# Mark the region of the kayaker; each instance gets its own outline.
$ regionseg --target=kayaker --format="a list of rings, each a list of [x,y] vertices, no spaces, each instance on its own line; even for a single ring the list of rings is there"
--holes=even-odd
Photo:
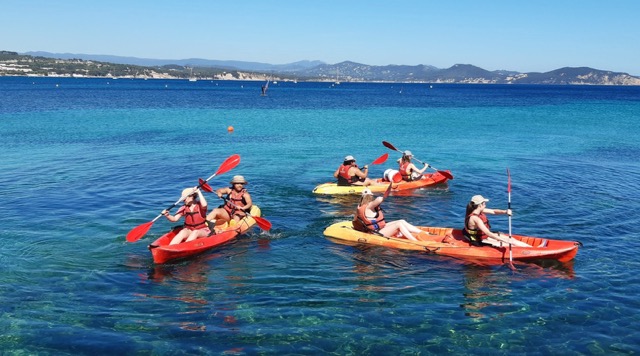
[[[183,229],[171,240],[170,245],[175,245],[184,241],[186,242],[194,240],[198,238],[208,236],[210,231],[205,222],[205,218],[208,206],[204,196],[197,186],[193,188],[187,188],[182,191],[181,197],[185,197],[183,207],[182,205],[175,215],[171,215],[166,209],[161,212],[169,221],[176,222],[184,216],[184,222]]]
[[[399,165],[399,171],[404,181],[412,181],[421,179],[423,172],[430,166],[426,163],[424,163],[424,167],[419,170],[411,160],[413,156],[410,150],[406,150],[398,161]]]
[[[356,160],[353,156],[349,155],[345,157],[343,162],[334,173],[334,177],[338,179],[337,185],[342,186],[361,185],[368,186],[374,183],[371,179],[367,178],[368,172],[368,164],[363,167],[364,172],[356,165]]]
[[[512,215],[511,209],[503,210],[486,208],[486,204],[489,200],[480,195],[474,195],[468,204],[466,210],[465,225],[463,231],[464,236],[468,238],[471,244],[475,246],[480,246],[487,244],[499,247],[511,243],[513,246],[528,247],[532,246],[521,241],[502,234],[499,232],[495,233],[490,230],[491,227],[486,214],[501,215]]]
[[[235,175],[230,182],[230,187],[226,187],[218,189],[215,192],[218,197],[222,199],[224,194],[225,203],[216,208],[206,216],[207,223],[212,233],[216,232],[213,228],[218,221],[228,222],[231,226],[236,223],[246,216],[246,212],[250,211],[252,204],[252,200],[250,195],[247,191],[245,187],[248,183],[242,175]]]
[[[406,220],[397,220],[389,222],[385,222],[383,212],[380,206],[384,199],[383,195],[375,198],[369,188],[364,188],[361,199],[356,211],[356,216],[353,223],[356,230],[367,232],[375,232],[387,237],[397,237],[399,233],[404,237],[410,240],[419,241],[411,233],[421,233],[421,230],[405,221]]]

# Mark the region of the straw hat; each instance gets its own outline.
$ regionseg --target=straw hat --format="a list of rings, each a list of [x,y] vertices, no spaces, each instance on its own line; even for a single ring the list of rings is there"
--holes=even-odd
[[[233,184],[239,183],[240,184],[248,184],[244,177],[241,175],[237,175],[233,177],[230,183]]]
[[[182,194],[181,192],[181,197],[187,198],[185,197],[191,196],[196,194],[193,187],[189,188],[187,188],[183,189]]]

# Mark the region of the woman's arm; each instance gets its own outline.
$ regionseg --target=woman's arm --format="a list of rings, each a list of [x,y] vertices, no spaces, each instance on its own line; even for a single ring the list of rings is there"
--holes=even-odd
[[[354,167],[353,166],[355,175],[359,177],[360,178],[366,178],[368,174],[368,167],[366,164],[364,167],[364,172],[362,171],[357,167]]]
[[[384,198],[381,196],[376,198],[368,204],[368,208],[372,210],[373,210],[376,208],[383,202]]]
[[[197,191],[200,203],[202,207],[207,207],[208,204],[206,199],[204,195],[199,188]]]
[[[167,210],[163,210],[161,214],[165,216],[167,220],[171,221],[172,222],[177,222],[182,216],[181,212],[180,214],[181,209],[176,215],[171,215]]]
[[[496,215],[512,215],[512,213],[511,209],[504,210],[496,209],[485,208],[483,211],[485,213]]]
[[[243,197],[246,203],[244,206],[238,207],[241,208],[243,210],[248,211],[252,206],[252,200],[250,194],[247,192],[244,193]]]
[[[231,189],[227,187],[223,187],[225,188],[220,188],[216,190],[216,195],[217,193],[218,198],[222,198],[222,195],[230,193]]]

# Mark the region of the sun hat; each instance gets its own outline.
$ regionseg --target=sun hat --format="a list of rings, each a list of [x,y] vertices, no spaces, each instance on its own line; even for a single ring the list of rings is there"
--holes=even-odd
[[[180,196],[185,198],[192,195],[196,194],[193,187],[189,188],[182,189],[184,190],[182,192]]]
[[[244,177],[241,175],[234,175],[230,183],[233,184],[239,183],[242,184],[248,184]]]
[[[481,195],[476,195],[471,198],[471,202],[475,204],[476,205],[478,205],[484,202],[488,202],[490,200],[485,198]]]
[[[370,189],[366,188],[362,191],[362,196],[369,195],[373,195],[373,194]]]
[[[409,156],[413,156],[411,151],[407,150],[406,149],[403,153],[403,155],[409,157]]]
[[[348,156],[345,156],[344,160],[345,162],[350,161],[355,161],[355,158],[352,156],[350,155],[346,155]]]

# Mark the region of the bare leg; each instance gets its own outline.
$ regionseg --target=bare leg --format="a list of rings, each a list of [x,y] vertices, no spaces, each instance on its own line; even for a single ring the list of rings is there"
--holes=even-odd
[[[405,226],[410,232],[414,233],[418,233],[422,232],[420,229],[404,220],[403,218],[402,220],[398,220],[401,224]]]
[[[231,218],[225,209],[221,208],[215,208],[214,210],[209,213],[206,217],[206,220],[214,222],[217,222],[217,220],[222,220],[225,222],[229,222]]]
[[[191,232],[191,230],[184,228],[175,236],[174,237],[169,244],[169,245],[173,245],[181,243],[184,238],[188,236]]]
[[[384,228],[379,231],[382,235],[389,237],[394,237],[399,231],[406,239],[417,241],[417,240],[411,233],[410,229],[407,225],[406,221],[401,220],[398,220],[387,223]]]
[[[208,229],[200,229],[196,230],[192,230],[185,242],[193,241],[194,240],[201,237],[205,237],[208,236],[209,232]]]

